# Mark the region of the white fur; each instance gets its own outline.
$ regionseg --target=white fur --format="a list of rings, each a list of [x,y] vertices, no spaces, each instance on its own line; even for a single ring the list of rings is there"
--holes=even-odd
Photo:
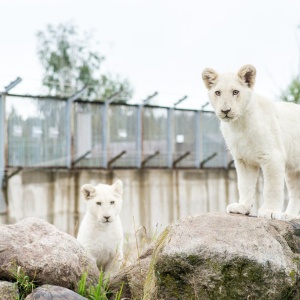
[[[82,186],[81,191],[83,194],[86,201],[86,213],[80,226],[77,238],[81,245],[85,248],[95,257],[98,268],[106,272],[114,272],[120,267],[123,257],[123,232],[121,222],[119,215],[122,205],[123,184],[121,180],[117,180],[113,185],[100,184],[96,186],[86,184]]]
[[[280,102],[273,102],[254,93],[253,86],[255,81],[256,71],[252,65],[246,65],[236,73],[229,73],[219,74],[211,69],[204,69],[202,76],[208,91],[209,97],[216,114],[221,121],[221,130],[230,151],[234,159],[238,177],[239,203],[230,204],[227,208],[227,213],[249,214],[254,201],[255,189],[260,167],[264,177],[264,202],[258,212],[258,216],[273,219],[289,220],[298,217],[300,210],[300,106],[295,104]],[[289,192],[289,203],[284,214],[282,213],[284,196],[284,179],[286,181]],[[240,92],[235,96],[233,91]]]

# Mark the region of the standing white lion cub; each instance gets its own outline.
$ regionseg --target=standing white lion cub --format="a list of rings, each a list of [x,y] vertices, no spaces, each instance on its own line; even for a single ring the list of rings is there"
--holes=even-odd
[[[86,201],[86,212],[79,229],[77,239],[81,244],[86,249],[95,257],[98,268],[103,270],[105,272],[112,272],[116,270],[120,267],[123,257],[123,232],[121,222],[119,215],[122,205],[123,184],[121,180],[117,180],[113,185],[100,184],[96,186],[90,184],[86,184],[81,187],[81,191],[83,194]]]
[[[219,74],[211,69],[204,69],[202,76],[205,84],[209,91],[209,97],[216,114],[221,121],[221,130],[230,151],[234,159],[238,177],[239,203],[230,204],[227,208],[227,213],[249,214],[254,201],[255,189],[260,167],[264,177],[264,188],[263,192],[264,202],[262,206],[258,211],[258,216],[273,219],[289,220],[298,217],[300,209],[300,105],[281,102],[273,102],[254,93],[253,88],[257,71],[252,65],[245,65],[236,73],[229,73]],[[284,179],[289,191],[289,201],[286,211],[282,213],[284,198]]]

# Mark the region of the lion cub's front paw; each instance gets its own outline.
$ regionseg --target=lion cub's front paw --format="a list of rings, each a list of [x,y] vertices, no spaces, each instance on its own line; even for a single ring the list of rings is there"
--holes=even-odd
[[[227,206],[227,213],[235,213],[239,214],[248,215],[250,214],[250,206],[245,205],[243,204],[237,203],[233,203]]]
[[[283,216],[283,213],[278,211],[273,211],[268,209],[260,208],[258,211],[258,217],[263,218],[269,219],[272,220],[282,220]]]
[[[289,214],[285,213],[282,213],[275,215],[275,219],[279,220],[288,221],[295,220],[299,220],[300,218],[300,216],[298,215]]]

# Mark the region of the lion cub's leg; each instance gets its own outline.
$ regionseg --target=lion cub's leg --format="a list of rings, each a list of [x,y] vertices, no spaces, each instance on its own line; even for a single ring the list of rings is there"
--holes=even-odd
[[[282,220],[289,220],[297,218],[299,218],[300,206],[300,171],[296,171],[292,172],[290,171],[286,173],[286,182],[289,193],[289,202],[287,207],[285,213],[282,214],[280,218]]]
[[[280,219],[282,212],[284,197],[284,183],[285,169],[284,164],[281,160],[277,158],[278,159],[272,159],[268,161],[261,166],[263,172],[264,180],[264,192],[263,190],[264,201],[263,205],[258,211],[258,216],[270,219]]]
[[[106,265],[104,269],[104,271],[110,273],[108,274],[115,275],[120,269],[122,264],[123,258],[123,252],[121,251],[117,251],[115,255],[110,257],[110,259]]]
[[[227,213],[235,213],[248,215],[252,206],[254,202],[255,189],[259,170],[258,166],[249,165],[245,163],[241,160],[237,159],[235,161],[235,166],[237,171],[238,181],[239,199],[239,203],[233,203],[227,206]]]

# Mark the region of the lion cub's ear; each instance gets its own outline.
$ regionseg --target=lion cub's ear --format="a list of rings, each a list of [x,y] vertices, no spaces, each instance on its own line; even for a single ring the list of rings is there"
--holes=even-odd
[[[117,193],[120,195],[124,194],[123,193],[123,183],[119,178],[112,186],[112,187],[115,191]]]
[[[255,67],[249,64],[240,68],[238,72],[238,76],[242,79],[242,81],[246,83],[249,88],[253,88],[255,81],[256,75],[256,71]]]
[[[218,73],[214,70],[209,68],[207,68],[203,70],[202,74],[202,78],[204,82],[207,89],[211,89],[211,88],[215,82],[216,82],[218,77]]]
[[[86,184],[81,187],[81,191],[83,195],[86,200],[90,199],[93,194],[95,193],[95,189],[93,185],[89,184]]]

